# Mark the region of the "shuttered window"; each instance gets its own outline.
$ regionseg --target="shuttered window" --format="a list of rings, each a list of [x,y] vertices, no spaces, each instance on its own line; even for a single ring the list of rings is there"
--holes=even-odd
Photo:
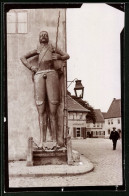
[[[76,127],[73,127],[73,137],[76,137]]]
[[[81,138],[82,136],[85,140],[86,136],[86,127],[82,127],[81,130]]]
[[[81,131],[81,137],[84,137],[84,130],[82,126]]]

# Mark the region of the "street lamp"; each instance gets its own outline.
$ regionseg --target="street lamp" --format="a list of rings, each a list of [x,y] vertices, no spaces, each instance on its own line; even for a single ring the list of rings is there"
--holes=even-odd
[[[76,81],[74,90],[76,98],[83,98],[84,90],[84,88],[81,82],[81,80],[78,80],[76,77],[74,80],[70,81],[67,82],[71,82],[67,88],[75,81],[75,83]]]
[[[76,82],[74,90],[75,92],[76,97],[79,98],[83,98],[84,90],[84,88],[81,82],[81,80],[77,80],[74,82]]]

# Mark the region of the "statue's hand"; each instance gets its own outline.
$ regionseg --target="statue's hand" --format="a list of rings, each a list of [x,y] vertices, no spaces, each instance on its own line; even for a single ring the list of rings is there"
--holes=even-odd
[[[60,57],[62,56],[56,53],[52,53],[52,60],[61,60],[62,58]]]
[[[32,70],[35,74],[38,70],[39,69],[35,66],[32,66],[31,68],[31,72]]]

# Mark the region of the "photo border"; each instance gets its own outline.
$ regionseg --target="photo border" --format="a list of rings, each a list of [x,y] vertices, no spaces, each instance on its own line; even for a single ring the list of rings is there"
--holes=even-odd
[[[23,2],[17,1],[17,3],[13,2],[6,3],[7,1],[2,2],[1,11],[2,11],[1,22],[1,39],[2,44],[1,61],[2,61],[1,66],[1,88],[2,86],[1,93],[2,97],[1,98],[1,120],[2,124],[1,139],[1,155],[2,153],[1,160],[1,190],[2,195],[5,194],[4,191],[9,194],[22,192],[24,194],[28,194],[28,192],[32,195],[32,193],[40,195],[39,191],[44,192],[48,191],[47,193],[51,191],[57,191],[61,192],[63,188],[63,192],[72,191],[76,191],[76,193],[80,191],[82,193],[86,191],[91,191],[99,193],[98,191],[105,191],[104,194],[110,191],[113,194],[115,190],[119,194],[126,194],[129,189],[128,185],[129,183],[129,178],[128,173],[129,169],[129,157],[128,159],[129,148],[128,144],[129,132],[123,133],[122,151],[123,163],[124,185],[116,187],[117,186],[87,186],[82,188],[79,186],[73,187],[48,187],[28,188],[30,187],[22,188],[9,188],[9,182],[6,180],[8,176],[8,154],[7,156],[8,148],[8,144],[7,140],[8,136],[8,124],[7,126],[8,119],[4,124],[3,121],[4,117],[7,117],[7,64],[6,53],[5,53],[7,45],[5,43],[7,39],[5,33],[6,29],[4,17],[5,12],[4,11],[5,5],[11,7],[10,9],[14,9],[14,5],[20,7],[20,9],[24,8],[29,9],[29,6],[31,6],[30,9],[37,8],[70,8],[74,8],[81,5],[81,3],[71,2],[67,2],[68,4],[62,2],[58,4],[53,2],[48,4],[48,1],[43,3],[39,2],[36,3],[32,2]],[[129,113],[129,102],[128,104],[129,96],[128,86],[129,68],[128,64],[129,60],[129,23],[127,19],[129,16],[129,3],[125,2],[119,2],[117,3],[125,3],[125,30],[123,54],[123,58],[122,62],[123,66],[121,66],[122,70],[121,71],[121,76],[122,108],[122,122],[123,120],[122,126],[124,131],[129,129],[129,119],[128,121]],[[105,2],[99,2],[93,1],[92,3],[105,3]],[[85,3],[90,3],[92,2],[82,2]],[[106,2],[108,5],[110,1]],[[27,191],[26,193],[23,192]],[[3,153],[6,152],[6,154]]]

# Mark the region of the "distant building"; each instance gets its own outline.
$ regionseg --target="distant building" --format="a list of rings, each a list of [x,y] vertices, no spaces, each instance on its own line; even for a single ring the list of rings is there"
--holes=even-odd
[[[103,115],[100,109],[96,109],[94,110],[96,118],[96,123],[91,122],[93,121],[88,121],[87,119],[86,128],[86,137],[97,138],[103,138],[105,137],[104,124],[105,123]]]
[[[72,138],[81,139],[85,139],[86,137],[86,116],[89,111],[89,110],[84,107],[81,105],[70,96],[68,94],[68,123],[69,133],[71,137]]]
[[[121,118],[121,99],[116,99],[114,98],[109,108],[107,113],[103,113],[103,116],[105,120],[105,127],[104,125],[105,133],[105,138],[109,138],[109,136],[111,132],[113,129],[114,126],[119,133],[121,137],[121,125],[122,127]]]
[[[121,138],[121,101],[120,99],[116,99],[114,98],[109,108],[107,113],[101,112],[101,110],[99,109],[94,109],[95,117],[96,117],[96,121],[94,124],[92,120],[88,120],[86,117],[89,111],[89,110],[84,107],[69,95],[68,96],[68,120],[69,134],[70,134],[72,139],[76,139],[95,138],[109,138],[110,134],[113,129],[114,126],[119,133]]]

